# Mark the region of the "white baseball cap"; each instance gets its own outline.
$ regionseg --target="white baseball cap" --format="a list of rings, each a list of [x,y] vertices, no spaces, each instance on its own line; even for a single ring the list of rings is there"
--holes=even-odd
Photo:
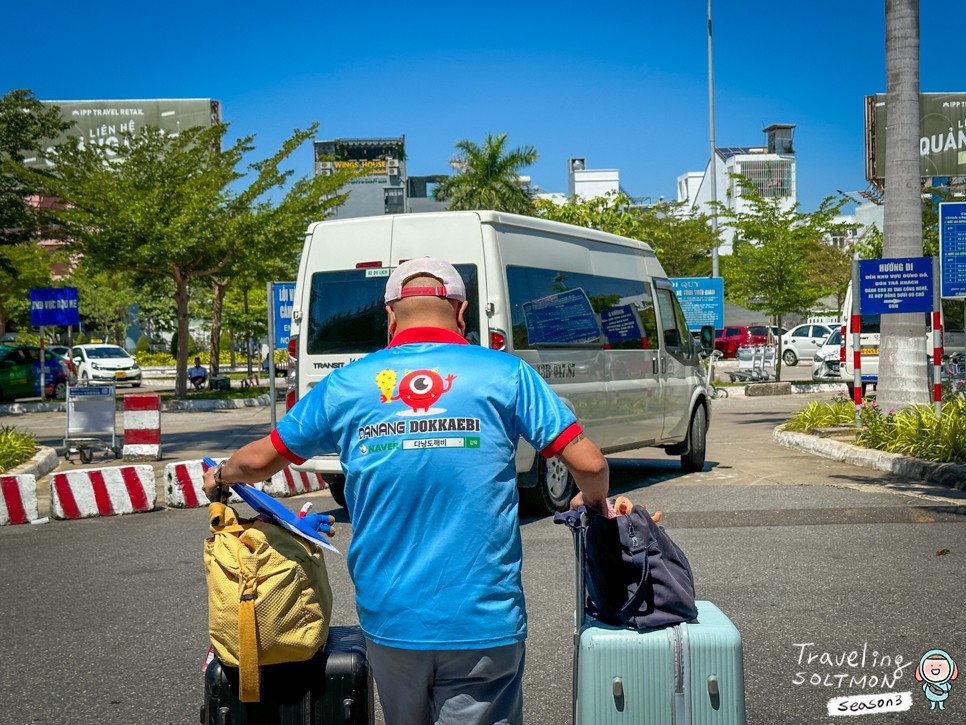
[[[450,263],[438,258],[424,257],[406,261],[393,271],[386,284],[385,300],[387,304],[405,297],[416,296],[433,296],[465,301],[466,295],[464,283],[458,272]],[[441,285],[430,287],[416,287],[404,288],[405,283],[415,277],[431,276],[441,281]]]

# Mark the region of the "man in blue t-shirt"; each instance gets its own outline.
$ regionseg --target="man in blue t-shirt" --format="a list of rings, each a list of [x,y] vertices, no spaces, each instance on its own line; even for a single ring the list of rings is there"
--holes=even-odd
[[[522,681],[526,619],[521,576],[522,557],[514,456],[520,436],[547,457],[558,456],[570,470],[580,491],[573,502],[607,511],[608,466],[598,447],[583,436],[573,414],[531,367],[514,356],[468,344],[463,337],[466,296],[463,280],[449,262],[423,257],[401,264],[388,279],[385,297],[392,340],[387,348],[330,373],[288,412],[269,436],[243,447],[219,467],[206,472],[204,487],[210,497],[219,482],[256,482],[315,455],[336,452],[346,473],[345,495],[354,530],[346,561],[357,592],[357,609],[387,723],[522,723]]]

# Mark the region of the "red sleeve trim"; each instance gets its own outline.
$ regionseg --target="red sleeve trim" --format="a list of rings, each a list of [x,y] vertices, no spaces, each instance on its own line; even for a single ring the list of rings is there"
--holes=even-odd
[[[574,422],[558,435],[554,441],[540,452],[545,458],[549,458],[553,457],[583,432],[579,424]]]
[[[303,464],[307,459],[300,457],[289,450],[282,440],[278,433],[277,428],[270,433],[270,439],[277,452],[292,463],[297,464]]]

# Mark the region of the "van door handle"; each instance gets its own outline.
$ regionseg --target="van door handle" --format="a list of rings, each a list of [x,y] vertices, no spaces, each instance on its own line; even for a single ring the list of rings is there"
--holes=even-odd
[[[667,357],[663,355],[661,357],[661,372],[662,374],[666,374],[667,370]]]
[[[652,373],[655,375],[659,374],[658,373],[658,359],[657,355],[656,355],[652,357]]]

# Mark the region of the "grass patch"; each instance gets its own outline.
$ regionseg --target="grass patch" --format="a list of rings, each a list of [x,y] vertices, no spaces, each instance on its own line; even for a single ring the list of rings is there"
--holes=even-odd
[[[38,448],[34,434],[17,432],[12,426],[0,427],[0,473],[5,472],[27,461],[34,455]]]
[[[224,400],[256,398],[270,393],[268,386],[260,386],[258,387],[248,388],[234,387],[227,390],[207,390],[197,391],[189,390],[185,400]],[[161,393],[161,400],[172,400],[176,399],[174,393]]]

